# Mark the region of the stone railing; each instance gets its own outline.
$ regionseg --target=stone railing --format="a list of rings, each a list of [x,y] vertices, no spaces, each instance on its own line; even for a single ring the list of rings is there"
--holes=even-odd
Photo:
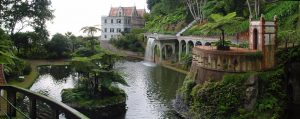
[[[227,72],[240,72],[257,71],[262,70],[262,55],[258,52],[255,50],[251,50],[240,48],[231,48],[231,50],[227,51],[222,51],[218,50],[217,51],[215,47],[205,46],[198,46],[193,49],[193,62],[194,66],[195,64],[199,67],[207,69],[212,70]]]
[[[52,111],[51,115],[50,116],[52,117],[47,117],[45,118],[58,119],[61,114],[64,114],[66,118],[75,119],[89,119],[86,116],[74,109],[64,104],[64,103],[53,100],[43,95],[41,95],[25,89],[13,86],[0,86],[1,98],[1,99],[6,101],[2,102],[1,100],[1,103],[7,103],[7,110],[5,115],[9,118],[16,117],[20,118],[21,114],[24,118],[29,118],[33,119],[38,118],[37,111],[38,110],[42,110],[38,108],[41,106],[38,106],[37,101],[41,102],[41,104],[45,104],[49,106]],[[29,114],[28,116],[26,115],[16,107],[17,105],[17,93],[28,97],[29,99]],[[2,95],[6,95],[6,97],[4,96]],[[17,114],[18,111],[18,116]]]

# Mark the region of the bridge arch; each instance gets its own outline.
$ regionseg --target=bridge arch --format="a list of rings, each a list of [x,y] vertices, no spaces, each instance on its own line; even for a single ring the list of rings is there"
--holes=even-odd
[[[210,42],[206,42],[205,45],[206,46],[211,46],[211,43]]]
[[[202,42],[200,41],[196,41],[195,46],[202,46]]]
[[[190,54],[188,53],[192,52],[192,50],[194,47],[195,46],[193,41],[189,40],[191,41],[188,41],[187,46],[187,47],[186,51],[187,49],[186,54]]]

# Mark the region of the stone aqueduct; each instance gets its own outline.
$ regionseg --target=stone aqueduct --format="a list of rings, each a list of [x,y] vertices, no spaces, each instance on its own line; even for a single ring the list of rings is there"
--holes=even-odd
[[[173,36],[169,35],[153,34],[149,34],[145,35],[145,38],[149,40],[150,38],[154,39],[154,43],[153,46],[151,46],[153,50],[158,49],[160,61],[171,57],[176,59],[177,61],[179,60],[180,61],[181,56],[185,54],[189,54],[193,52],[192,51],[193,47],[198,46],[210,46],[212,42],[215,42],[219,40],[218,38],[199,37],[183,36]],[[147,59],[153,61],[155,60],[154,56],[153,59]]]

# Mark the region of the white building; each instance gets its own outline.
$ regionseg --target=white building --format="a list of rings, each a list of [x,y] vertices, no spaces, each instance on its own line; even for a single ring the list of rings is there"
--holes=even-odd
[[[102,28],[101,36],[101,40],[110,40],[110,38],[116,37],[122,34],[120,33],[122,32],[128,32],[133,28],[143,28],[145,24],[144,18],[143,18],[145,11],[145,9],[136,9],[136,7],[112,7],[108,16],[102,16],[101,19],[101,30]]]

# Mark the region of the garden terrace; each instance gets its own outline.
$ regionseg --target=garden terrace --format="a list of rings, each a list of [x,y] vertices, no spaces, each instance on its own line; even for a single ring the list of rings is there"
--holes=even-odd
[[[261,52],[260,52],[256,50],[252,50],[241,48],[232,48],[228,51],[217,50],[216,47],[208,46],[196,46],[193,50],[193,64],[195,64],[199,67],[206,69],[225,72],[241,72],[256,71],[263,70],[262,67],[262,61],[261,63],[262,56]]]

